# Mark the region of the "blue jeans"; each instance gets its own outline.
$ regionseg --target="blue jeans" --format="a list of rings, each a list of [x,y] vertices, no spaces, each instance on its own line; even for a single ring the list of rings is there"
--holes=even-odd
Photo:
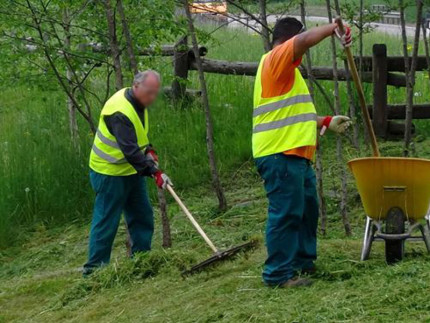
[[[278,285],[283,283],[295,276],[298,270],[311,268],[316,257],[316,240],[319,213],[315,174],[309,161],[303,158],[285,155],[281,153],[255,159],[257,168],[264,181],[264,185],[269,201],[268,216],[266,230],[266,243],[268,255],[264,268],[263,275],[264,282],[269,285]]]
[[[150,250],[154,227],[153,211],[148,196],[145,178],[139,175],[121,176],[109,176],[90,171],[90,178],[91,184],[96,194],[89,244],[89,254],[87,263],[84,266],[84,271],[109,263],[112,246],[119,224],[121,215],[124,211],[125,218],[131,238],[131,243],[132,253]]]

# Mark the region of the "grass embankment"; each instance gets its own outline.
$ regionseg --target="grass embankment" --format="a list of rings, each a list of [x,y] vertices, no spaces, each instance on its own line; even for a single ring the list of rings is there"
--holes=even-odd
[[[53,77],[49,74],[40,76],[40,81],[27,84],[18,84],[12,88],[2,89],[2,99],[0,105],[0,210],[0,248],[9,245],[26,235],[24,227],[32,229],[39,224],[68,223],[75,220],[88,220],[93,196],[88,184],[88,156],[92,138],[87,126],[80,119],[80,152],[76,151],[70,143],[65,98],[53,81]],[[151,139],[160,155],[162,167],[170,174],[178,188],[187,188],[208,183],[210,178],[207,163],[204,116],[198,105],[183,109],[176,107],[166,99],[162,99],[151,110]],[[207,74],[207,78],[215,129],[215,144],[219,168],[223,177],[227,178],[251,158],[251,115],[253,84],[253,77],[230,76]],[[237,30],[220,29],[213,34],[213,40],[209,45],[209,58],[246,61],[258,61],[262,53],[261,39],[256,35]],[[389,55],[400,55],[399,39],[379,34],[365,35],[365,53],[370,54],[373,43],[387,43]],[[169,59],[141,58],[141,68],[157,68],[162,72],[165,84],[172,82],[172,67]],[[325,41],[312,51],[314,65],[331,66],[330,43]],[[428,78],[422,72],[417,78],[416,103],[425,102],[429,96]],[[389,88],[389,103],[401,103],[405,101],[405,89]],[[319,91],[316,91],[316,107],[320,115],[332,113]],[[342,164],[329,155],[323,158],[328,171]],[[347,99],[343,83],[341,88],[342,114],[347,112]],[[427,135],[429,129],[426,122],[417,122],[419,134]],[[196,73],[191,71],[190,88],[198,88]],[[333,89],[333,82],[320,82],[330,96]],[[358,154],[347,145],[345,154],[348,158]],[[100,79],[94,78],[90,82],[100,85],[100,93],[105,90]],[[364,85],[370,103],[371,101],[371,84]],[[323,147],[331,147],[333,141],[323,138]],[[101,105],[94,101],[94,115],[98,114]],[[327,177],[337,175],[336,170]]]
[[[0,254],[0,322],[56,322],[61,321],[150,322],[343,322],[422,322],[430,319],[430,305],[428,301],[428,292],[430,276],[428,269],[429,256],[425,255],[422,244],[407,244],[407,255],[404,261],[394,266],[387,266],[384,261],[383,245],[375,242],[370,261],[358,262],[364,216],[357,207],[359,202],[352,200],[349,204],[353,209],[350,214],[354,229],[352,238],[344,238],[341,226],[336,218],[330,217],[329,236],[319,238],[318,274],[311,288],[292,290],[283,290],[264,287],[261,281],[261,271],[265,256],[263,244],[253,252],[205,272],[183,279],[179,276],[182,269],[209,256],[209,250],[176,205],[169,205],[169,214],[172,219],[173,249],[161,250],[159,224],[156,232],[153,251],[134,260],[125,259],[124,234],[122,226],[114,248],[112,264],[88,279],[82,279],[77,269],[86,259],[88,227],[73,223],[57,229],[47,230],[41,225],[25,244],[8,249]],[[263,237],[266,209],[266,201],[260,180],[248,164],[228,182],[228,197],[232,208],[227,213],[220,215],[213,212],[217,203],[209,192],[195,189],[179,192],[212,238],[221,248],[237,244],[252,237]]]

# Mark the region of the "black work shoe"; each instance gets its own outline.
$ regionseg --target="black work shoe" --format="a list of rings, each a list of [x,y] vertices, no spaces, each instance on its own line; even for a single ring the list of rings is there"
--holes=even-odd
[[[305,268],[301,269],[300,273],[303,275],[307,275],[311,276],[316,274],[317,270],[316,266],[311,266],[313,267]]]
[[[304,287],[312,285],[313,282],[312,281],[308,279],[302,278],[296,276],[283,283],[280,286],[279,284],[279,288],[287,288]]]
[[[82,274],[83,278],[87,278],[88,277],[95,271],[96,267],[83,267],[82,270]]]

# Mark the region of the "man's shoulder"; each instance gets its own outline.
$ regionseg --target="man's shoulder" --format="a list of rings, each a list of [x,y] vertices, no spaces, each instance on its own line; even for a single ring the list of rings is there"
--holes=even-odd
[[[274,47],[269,53],[270,53],[270,56],[283,55],[291,53],[294,51],[294,44],[296,36],[292,38],[279,45]]]
[[[131,124],[131,122],[129,118],[123,113],[119,111],[116,112],[110,115],[106,115],[104,116],[105,120],[111,123],[118,123],[127,124]]]

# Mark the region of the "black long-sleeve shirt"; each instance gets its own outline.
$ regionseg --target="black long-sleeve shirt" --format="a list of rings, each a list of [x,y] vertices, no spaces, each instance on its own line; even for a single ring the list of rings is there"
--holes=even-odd
[[[129,118],[120,112],[117,112],[104,118],[106,125],[110,133],[115,136],[117,142],[126,159],[136,170],[141,176],[152,176],[158,169],[154,161],[146,156],[139,148],[135,128]],[[146,108],[135,99],[131,88],[125,91],[125,98],[131,103],[138,115],[144,127],[146,126],[144,114]]]

